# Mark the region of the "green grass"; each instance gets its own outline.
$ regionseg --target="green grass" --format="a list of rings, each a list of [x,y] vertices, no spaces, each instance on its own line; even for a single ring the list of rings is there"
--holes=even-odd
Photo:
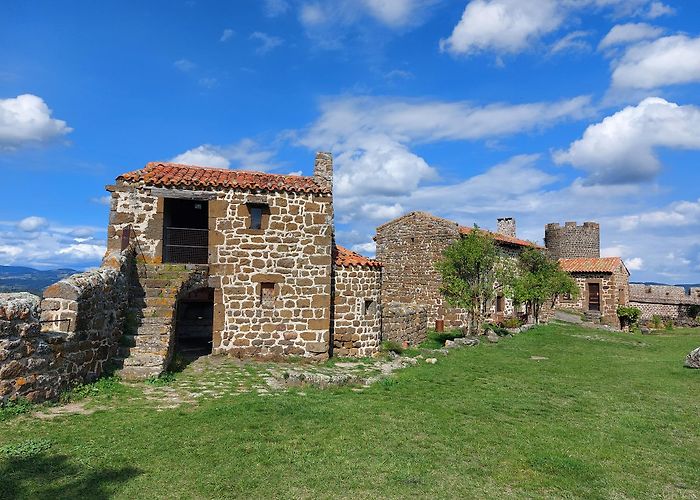
[[[700,371],[682,368],[685,355],[700,344],[700,331],[679,330],[654,336],[620,334],[552,325],[491,344],[453,350],[434,365],[423,364],[401,371],[359,393],[347,388],[320,390],[309,388],[263,397],[253,392],[213,399],[201,398],[197,404],[158,411],[143,397],[144,384],[89,396],[90,404],[102,409],[88,415],[68,415],[43,422],[25,413],[0,422],[0,495],[9,498],[212,498],[231,497],[470,498],[539,497],[578,498],[697,498],[700,494]]]

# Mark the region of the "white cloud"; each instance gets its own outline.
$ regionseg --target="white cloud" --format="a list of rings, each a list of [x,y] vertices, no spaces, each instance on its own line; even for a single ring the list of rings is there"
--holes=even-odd
[[[218,84],[218,80],[216,78],[210,77],[203,77],[199,79],[198,80],[198,84],[202,87],[209,89],[215,88]]]
[[[277,47],[283,44],[283,39],[279,37],[274,36],[261,32],[255,32],[250,35],[249,39],[258,43],[258,47],[256,49],[256,53],[263,55],[268,53]]]
[[[687,228],[692,226],[696,226],[700,227],[700,198],[696,201],[682,201],[676,202],[660,210],[649,211],[638,214],[624,216],[617,219],[614,222],[621,231],[635,231],[641,228],[648,229],[671,228]]]
[[[625,24],[615,25],[606,35],[601,41],[598,46],[599,51],[610,47],[636,42],[643,40],[654,39],[658,37],[664,32],[663,28],[653,26],[646,23],[627,23]]]
[[[48,221],[44,218],[36,216],[31,216],[23,219],[17,223],[17,228],[22,231],[29,232],[33,232],[43,228],[48,225]]]
[[[675,9],[659,1],[653,1],[649,7],[646,17],[653,19],[663,16],[671,15],[675,14]]]
[[[234,36],[235,32],[233,29],[227,28],[225,29],[224,29],[220,38],[220,42],[225,42],[232,38]]]
[[[184,72],[189,72],[196,68],[196,64],[191,61],[187,59],[179,59],[173,63],[173,66],[178,70]]]
[[[636,16],[654,17],[666,12],[667,7],[659,2],[645,0],[471,0],[466,6],[461,18],[453,30],[450,36],[440,41],[441,50],[457,55],[469,55],[481,52],[493,52],[499,54],[513,54],[527,51],[539,45],[543,38],[574,22],[575,16],[584,11],[600,11],[609,12],[613,17]],[[569,34],[558,40],[565,44],[572,41]],[[579,35],[575,48],[583,48],[582,41]]]
[[[421,19],[419,15],[421,11],[436,2],[433,0],[363,0],[363,3],[369,14],[381,22],[389,26],[396,27],[419,23]]]
[[[612,64],[613,68],[612,81],[614,87],[623,88],[651,89],[669,85],[689,83],[700,81],[700,37],[694,39],[684,35],[677,35],[660,38],[650,42],[643,42],[630,46],[619,60],[614,60]]]
[[[272,161],[276,153],[272,150],[261,148],[259,144],[251,139],[243,139],[237,143],[229,145],[217,145],[205,144],[191,149],[172,158],[171,161],[184,164],[220,168],[229,168],[233,164],[235,168],[240,168],[265,171],[276,167]]]
[[[91,198],[90,201],[97,204],[110,206],[111,202],[111,195],[103,195],[105,196],[95,197]]]
[[[554,152],[554,160],[559,164],[570,164],[588,172],[592,183],[633,183],[652,179],[660,170],[661,164],[655,153],[655,149],[661,147],[677,149],[700,149],[700,108],[690,105],[683,106],[656,97],[644,99],[639,105],[627,107],[606,118],[602,122],[589,126],[584,133],[582,138],[571,144],[568,150]]]
[[[40,97],[30,94],[23,94],[14,98],[0,99],[0,152],[4,149],[11,150],[24,145],[44,143],[67,134],[72,131],[65,121],[51,118],[52,111]]]
[[[285,0],[264,0],[264,11],[266,16],[271,17],[277,17],[282,15],[286,13],[289,9],[289,3]]]
[[[81,226],[63,226],[55,225],[40,217],[32,216],[15,222],[7,221],[0,222],[0,265],[26,265],[38,268],[52,268],[72,266],[81,268],[98,265],[105,251],[103,228],[96,228]]]
[[[518,0],[472,0],[467,5],[460,20],[449,37],[440,41],[441,50],[456,54],[470,54],[483,51],[493,51],[501,53],[515,53],[523,51],[544,35],[557,29],[565,19],[565,13],[560,3],[555,0],[522,1]]]
[[[626,266],[629,271],[641,271],[644,267],[644,260],[639,257],[632,257],[624,260]]]
[[[574,31],[566,35],[553,44],[550,50],[550,54],[557,54],[563,52],[585,52],[591,50],[591,47],[589,43],[586,39],[591,33],[587,31],[582,31]]]

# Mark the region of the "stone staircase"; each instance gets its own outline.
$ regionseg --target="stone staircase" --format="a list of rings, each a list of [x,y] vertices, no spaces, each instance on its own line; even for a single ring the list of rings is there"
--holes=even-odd
[[[116,375],[126,380],[141,380],[160,375],[166,370],[173,354],[175,335],[175,323],[178,297],[183,290],[206,286],[208,266],[187,264],[160,264],[156,265],[139,263],[137,267],[137,275],[133,281],[131,287],[127,316],[118,354],[114,361],[117,368]]]
[[[590,311],[590,310],[584,312],[584,320],[591,323],[596,324],[601,324],[601,320],[602,316],[601,312],[597,311]]]

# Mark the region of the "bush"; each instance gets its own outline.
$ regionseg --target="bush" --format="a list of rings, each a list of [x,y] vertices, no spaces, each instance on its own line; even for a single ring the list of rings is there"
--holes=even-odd
[[[404,348],[398,343],[394,341],[387,341],[382,341],[380,348],[382,352],[393,352],[399,355],[404,352]]]
[[[654,329],[661,329],[663,324],[661,316],[657,315],[653,315],[652,320],[652,324]]]
[[[502,327],[505,328],[517,328],[522,327],[523,323],[520,318],[516,316],[512,316],[507,318],[502,322]]]
[[[664,328],[669,331],[673,330],[674,328],[674,324],[673,320],[670,319],[664,322]]]
[[[688,316],[692,319],[697,319],[700,314],[700,305],[694,304],[689,307],[688,312]]]
[[[628,327],[637,324],[638,321],[641,315],[641,310],[635,307],[629,307],[619,306],[617,309],[617,314],[620,321],[622,327]]]

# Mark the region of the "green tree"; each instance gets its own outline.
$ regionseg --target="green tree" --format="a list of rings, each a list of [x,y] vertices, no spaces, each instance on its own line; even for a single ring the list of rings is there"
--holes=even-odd
[[[442,294],[451,306],[461,308],[467,311],[469,319],[467,327],[470,335],[476,327],[477,333],[483,322],[488,305],[496,294],[499,280],[503,273],[504,266],[492,237],[474,225],[474,229],[444,250],[442,257],[435,265],[436,269],[440,272],[442,279],[440,290]]]
[[[529,312],[533,315],[535,323],[539,324],[539,318],[543,305],[549,302],[553,308],[560,296],[567,294],[577,298],[579,289],[575,281],[568,273],[561,269],[558,261],[548,256],[543,252],[534,248],[527,248],[519,256],[518,274],[512,278],[512,286],[514,303],[526,305]]]

